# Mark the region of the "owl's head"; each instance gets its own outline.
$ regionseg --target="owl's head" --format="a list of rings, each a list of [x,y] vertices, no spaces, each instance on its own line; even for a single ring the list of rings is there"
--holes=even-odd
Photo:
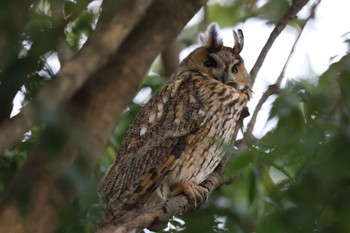
[[[240,90],[246,89],[250,84],[250,77],[245,67],[244,62],[240,54],[243,48],[244,40],[242,30],[233,31],[233,36],[235,41],[233,47],[227,47],[223,45],[223,42],[219,35],[219,26],[215,23],[211,23],[208,27],[205,33],[201,33],[199,37],[202,46],[195,50],[182,61],[181,65],[185,65],[188,69],[197,71],[201,73],[217,80],[227,85],[231,85]]]

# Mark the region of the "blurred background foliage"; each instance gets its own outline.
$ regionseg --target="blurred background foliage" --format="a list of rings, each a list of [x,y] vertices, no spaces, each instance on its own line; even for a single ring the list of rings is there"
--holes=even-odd
[[[249,141],[247,149],[239,149],[233,146],[226,147],[233,154],[225,171],[226,176],[236,176],[234,183],[223,187],[211,195],[207,203],[198,211],[173,217],[164,232],[254,232],[265,233],[284,232],[299,233],[322,232],[342,233],[350,232],[350,103],[350,55],[348,54],[328,68],[320,77],[305,77],[295,81],[289,81],[277,94],[270,113],[270,119],[277,119],[277,125],[259,139]],[[11,29],[11,24],[1,26],[0,31],[10,39],[13,50],[4,51],[0,75],[0,99],[9,97],[13,99],[18,91],[23,97],[20,104],[25,105],[35,97],[41,85],[54,77],[58,69],[56,45],[58,34],[53,28],[49,0],[39,0],[31,9],[23,28],[19,28],[15,31]],[[166,83],[161,59],[157,58],[144,79],[138,95],[126,110],[105,150],[100,163],[93,174],[85,174],[84,169],[84,161],[78,161],[72,169],[64,171],[65,182],[76,187],[80,196],[71,205],[60,210],[60,226],[57,232],[91,232],[97,219],[101,216],[102,208],[96,192],[98,183],[110,164],[114,162],[125,132],[144,103]],[[274,24],[288,8],[290,4],[290,0],[269,0],[260,2],[256,0],[228,0],[224,1],[210,1],[206,7],[204,16],[193,25],[185,29],[177,39],[187,47],[196,42],[198,32],[209,22],[216,21],[223,27],[228,27],[252,18],[262,19],[268,24]],[[78,51],[93,29],[99,12],[98,1],[78,0],[74,1],[64,0],[64,29],[65,36],[73,53]],[[0,157],[0,196],[37,143],[45,123],[32,128],[23,141]],[[12,3],[8,0],[2,7],[1,14],[3,18],[10,17]],[[56,120],[49,118],[45,124]],[[6,14],[6,6],[10,7]]]

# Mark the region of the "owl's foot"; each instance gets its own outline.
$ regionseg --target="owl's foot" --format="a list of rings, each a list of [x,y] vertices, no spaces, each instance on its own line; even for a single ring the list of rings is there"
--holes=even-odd
[[[193,201],[194,205],[194,210],[198,208],[197,207],[201,206],[208,198],[208,189],[195,183],[191,182],[187,182],[177,186],[176,188],[172,190],[172,194],[175,196],[183,192],[184,193]]]

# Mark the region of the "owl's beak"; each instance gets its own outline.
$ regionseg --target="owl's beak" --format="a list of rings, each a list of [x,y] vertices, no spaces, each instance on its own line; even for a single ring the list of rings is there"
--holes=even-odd
[[[228,80],[228,72],[224,71],[221,75],[220,79],[222,83],[226,84]]]

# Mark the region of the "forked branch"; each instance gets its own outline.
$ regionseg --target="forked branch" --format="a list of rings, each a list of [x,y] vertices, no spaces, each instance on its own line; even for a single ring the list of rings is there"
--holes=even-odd
[[[295,50],[295,48],[304,30],[306,25],[310,20],[310,19],[314,18],[315,12],[317,7],[321,1],[322,0],[319,0],[311,7],[310,12],[308,17],[300,26],[300,30],[295,40],[291,50],[286,61],[280,74],[275,83],[276,84],[269,85],[265,92],[264,92],[255,109],[253,113],[250,121],[248,124],[247,129],[244,135],[244,138],[243,143],[245,143],[251,139],[254,127],[256,123],[257,117],[263,105],[267,100],[268,98],[274,94],[277,94],[281,86],[282,81],[285,76],[285,71]]]
[[[291,20],[295,18],[296,14],[310,1],[308,0],[294,0],[288,10],[282,17],[278,22],[273,30],[270,35],[259,56],[256,62],[250,72],[251,77],[254,84],[254,82],[259,71],[268,53],[274,42],[287,25]]]

